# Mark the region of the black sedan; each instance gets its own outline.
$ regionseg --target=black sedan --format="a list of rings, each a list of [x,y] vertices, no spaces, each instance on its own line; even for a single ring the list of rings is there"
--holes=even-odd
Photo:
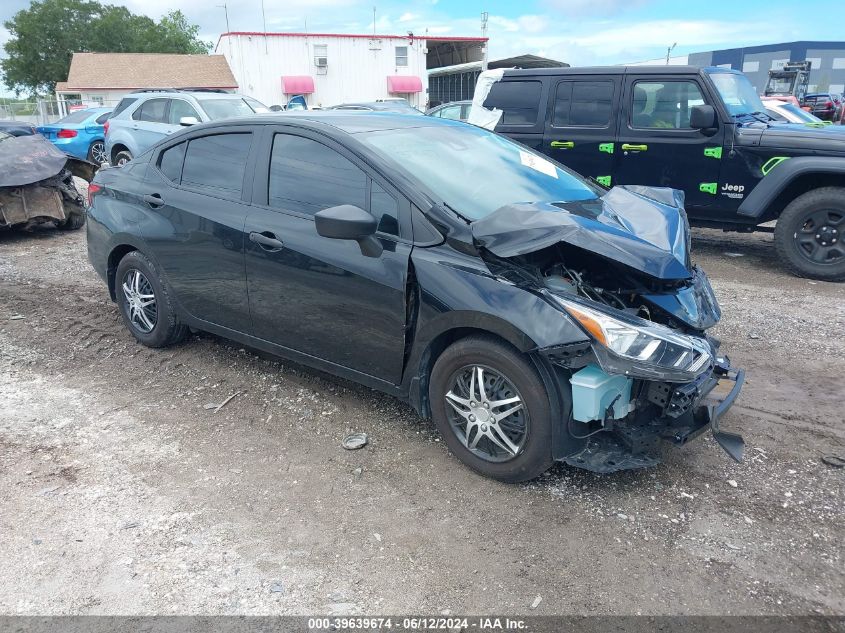
[[[679,445],[709,429],[732,456],[741,457],[742,439],[719,430],[719,420],[738,394],[743,378],[704,331],[719,321],[719,307],[704,273],[689,262],[688,231],[678,196],[666,189],[598,187],[537,153],[484,129],[436,118],[389,114],[307,112],[224,121],[186,128],[120,168],[102,169],[89,189],[88,258],[107,285],[131,334],[145,346],[162,347],[180,342],[190,328],[208,331],[370,386],[406,400],[422,415],[433,418],[453,453],[482,474],[510,483],[536,477],[557,460],[602,473],[657,464],[663,439]]]

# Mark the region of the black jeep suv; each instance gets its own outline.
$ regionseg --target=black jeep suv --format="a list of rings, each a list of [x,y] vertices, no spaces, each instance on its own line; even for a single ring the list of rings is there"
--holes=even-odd
[[[729,69],[682,66],[567,68],[486,71],[479,79],[469,122],[487,127],[545,153],[604,186],[631,184],[671,187],[685,192],[687,211],[692,224],[741,231],[767,230],[761,225],[776,219],[775,245],[784,264],[797,275],[832,281],[845,280],[845,245],[841,238],[845,225],[845,135],[837,128],[815,129],[794,124],[773,124],[755,90],[744,74]]]

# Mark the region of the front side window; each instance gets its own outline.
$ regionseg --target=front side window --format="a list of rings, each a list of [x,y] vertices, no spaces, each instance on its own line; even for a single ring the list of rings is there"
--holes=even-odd
[[[146,101],[132,114],[132,119],[149,122],[163,123],[167,122],[165,117],[167,106],[167,99],[151,99]]]
[[[559,83],[555,95],[555,102],[552,123],[554,127],[606,127],[610,124],[612,113],[614,83],[611,81],[565,81]]]
[[[165,150],[161,155],[159,161],[159,169],[167,179],[177,184],[180,182],[181,173],[187,145],[186,141]]]
[[[667,129],[691,129],[689,123],[691,108],[704,103],[704,98],[697,84],[691,81],[639,81],[634,84],[632,99],[631,124],[633,128]]]
[[[487,109],[495,108],[503,111],[501,123],[505,125],[535,125],[538,118],[542,84],[538,81],[499,81],[494,84],[483,105]]]
[[[199,188],[213,195],[221,195],[226,197],[240,199],[246,163],[250,148],[252,134],[239,132],[210,135],[191,139],[188,143],[181,180],[182,185]]]
[[[367,175],[350,161],[332,148],[308,138],[287,134],[278,134],[274,136],[270,165],[268,198],[270,207],[311,215],[330,207],[347,204],[366,209]]]
[[[205,112],[210,120],[214,120],[251,115],[255,112],[246,101],[239,97],[234,97],[230,98],[198,99],[199,104]]]
[[[427,189],[434,198],[470,220],[479,219],[508,204],[532,202],[563,202],[596,199],[601,192],[580,177],[538,153],[487,130],[469,125],[433,125],[423,127],[382,130],[356,135],[360,140],[369,146],[394,168]]]
[[[182,117],[194,117],[197,121],[201,121],[201,118],[191,104],[186,101],[179,99],[173,99],[171,101],[168,119],[169,123],[173,125],[179,125]]]
[[[378,221],[378,231],[384,233],[395,235],[399,235],[398,210],[398,205],[396,200],[390,193],[385,190],[375,181],[371,181],[370,212]]]
[[[395,46],[395,65],[398,67],[408,67],[408,46]]]

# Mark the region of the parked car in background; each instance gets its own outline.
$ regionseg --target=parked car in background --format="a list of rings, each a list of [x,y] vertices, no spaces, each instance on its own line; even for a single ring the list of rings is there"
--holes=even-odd
[[[88,108],[73,112],[53,124],[40,126],[35,130],[63,151],[76,157],[86,159],[97,164],[101,164],[107,161],[107,155],[105,149],[105,124],[113,108]]]
[[[1,131],[12,136],[21,136],[36,134],[36,128],[29,123],[18,121],[4,121],[0,121],[0,131]]]
[[[452,120],[466,121],[472,104],[471,100],[447,103],[439,105],[430,109],[425,112],[426,115]]]
[[[820,127],[830,125],[830,121],[824,121],[793,103],[778,99],[762,98],[762,101],[766,109],[766,114],[776,121],[787,123],[794,123]]]
[[[358,111],[381,112],[387,112],[422,115],[423,113],[412,106],[404,99],[398,99],[394,100],[389,100],[369,102],[344,103],[326,108],[326,110],[339,110]]]
[[[720,431],[719,421],[742,389],[743,372],[734,368],[707,330],[719,321],[721,310],[705,274],[690,261],[689,232],[678,192],[642,187],[603,189],[529,148],[478,127],[431,117],[331,111],[260,116],[194,126],[170,137],[121,169],[101,170],[92,184],[88,228],[89,260],[106,284],[128,330],[143,345],[162,348],[186,338],[188,327],[209,331],[406,399],[423,416],[432,417],[453,454],[478,472],[509,483],[541,475],[556,460],[600,473],[656,465],[664,440],[679,446],[707,431],[736,459],[742,458],[742,437]]]
[[[259,113],[269,112],[269,108],[255,99],[242,95],[210,90],[149,90],[129,94],[120,101],[106,123],[106,154],[111,164],[121,166],[147,149],[166,136],[184,127],[199,123]]]
[[[825,121],[834,121],[839,119],[841,107],[841,102],[838,104],[833,93],[814,93],[812,94],[807,94],[801,102],[802,107],[808,108],[810,113]]]

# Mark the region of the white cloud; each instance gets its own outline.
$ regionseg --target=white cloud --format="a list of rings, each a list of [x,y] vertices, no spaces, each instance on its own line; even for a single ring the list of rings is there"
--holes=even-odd
[[[419,14],[415,14],[410,12],[406,12],[401,15],[398,19],[398,23],[403,23],[417,20],[421,17]]]

